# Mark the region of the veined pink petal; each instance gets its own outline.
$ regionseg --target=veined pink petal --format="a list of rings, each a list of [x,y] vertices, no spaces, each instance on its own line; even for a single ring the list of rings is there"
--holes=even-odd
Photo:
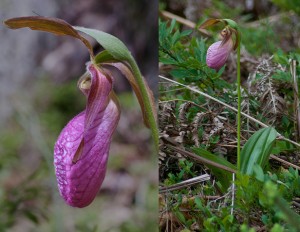
[[[215,69],[215,70],[219,70],[225,63],[228,58],[228,57],[233,49],[233,42],[230,38],[225,44],[221,45],[223,41],[219,41],[212,44],[208,49],[206,58],[206,62],[209,67]]]
[[[59,136],[54,148],[54,162],[59,191],[61,195],[69,206],[80,207],[84,207],[90,204],[95,197],[105,177],[106,167],[111,139],[113,133],[119,120],[119,109],[117,103],[111,98],[112,82],[111,77],[103,74],[98,67],[89,64],[88,69],[91,76],[91,85],[89,90],[84,91],[87,97],[87,105],[85,110],[76,116],[68,123]]]

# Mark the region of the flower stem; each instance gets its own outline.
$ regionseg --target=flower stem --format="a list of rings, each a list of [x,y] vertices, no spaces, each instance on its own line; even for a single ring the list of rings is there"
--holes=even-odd
[[[241,83],[240,64],[240,52],[241,36],[240,32],[238,32],[239,42],[238,41],[237,54],[237,87],[238,103],[237,122],[237,164],[238,170],[240,170],[241,164],[240,144],[241,130]]]
[[[157,124],[155,116],[155,112],[153,108],[152,107],[151,100],[151,96],[149,96],[144,79],[142,76],[140,71],[133,57],[130,58],[132,59],[128,59],[128,61],[132,69],[132,71],[136,79],[139,89],[140,89],[145,108],[146,114],[148,118],[149,125],[152,133],[152,135],[156,149],[158,152],[159,146],[159,136]]]

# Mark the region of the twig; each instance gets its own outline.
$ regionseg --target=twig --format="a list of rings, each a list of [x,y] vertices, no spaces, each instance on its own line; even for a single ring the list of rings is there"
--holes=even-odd
[[[225,194],[221,196],[220,196],[212,201],[213,202],[217,202],[218,201],[226,198],[230,195],[231,191],[232,190],[229,191]]]
[[[215,101],[236,112],[237,112],[237,109],[207,94],[201,91],[189,86],[183,84],[170,79],[165,77],[161,75],[159,75],[159,77],[170,82],[175,83],[181,86],[183,86],[190,90],[208,98]],[[256,119],[249,115],[243,112],[240,114],[248,118],[263,127],[269,127],[269,126]],[[279,137],[279,139],[289,142],[294,145],[298,147],[300,147],[300,144],[294,141],[284,137],[284,136],[277,132]]]
[[[210,175],[206,174],[186,180],[179,183],[173,184],[175,185],[167,186],[159,188],[159,193],[164,193],[170,191],[176,190],[187,187],[188,186],[199,183],[206,181],[210,179]]]
[[[300,208],[300,204],[298,202],[292,201],[292,204],[298,207],[299,208]]]
[[[228,171],[232,173],[236,173],[237,171],[224,165],[214,162],[210,160],[197,155],[193,153],[189,152],[185,150],[168,144],[165,145],[172,150],[177,151],[179,153],[192,159],[199,163],[202,163],[214,166],[221,169]]]
[[[167,11],[161,11],[160,14],[164,17],[170,19],[174,19],[178,22],[184,25],[193,29],[196,29],[196,23],[171,13]],[[200,29],[198,28],[197,30],[204,35],[211,37],[211,35],[208,31],[204,29]]]
[[[274,155],[271,155],[270,158],[278,161],[284,164],[286,164],[286,165],[294,168],[300,170],[300,166],[299,168],[298,166],[293,164],[278,157]]]
[[[220,198],[220,196],[218,195],[214,196],[198,195],[194,195],[196,196],[188,197],[184,197],[182,200],[182,204],[186,204],[191,201],[194,201],[196,197],[200,198],[204,200],[214,200]]]

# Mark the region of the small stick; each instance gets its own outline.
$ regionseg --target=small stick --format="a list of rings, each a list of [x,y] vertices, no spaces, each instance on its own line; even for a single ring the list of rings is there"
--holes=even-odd
[[[286,165],[294,168],[300,170],[300,167],[297,166],[293,164],[278,157],[274,155],[271,155],[270,158],[278,161],[284,164],[286,164]]]
[[[196,29],[196,23],[171,13],[167,11],[161,11],[160,14],[164,17],[170,19],[174,19],[178,22],[184,25],[193,29]],[[204,35],[211,37],[211,35],[208,31],[204,29],[200,29],[198,28],[197,30]]]
[[[199,183],[206,181],[210,179],[210,175],[206,174],[199,176],[183,181],[170,186],[167,186],[159,188],[159,193],[164,193],[168,191],[178,190],[179,189],[184,188],[191,185]]]

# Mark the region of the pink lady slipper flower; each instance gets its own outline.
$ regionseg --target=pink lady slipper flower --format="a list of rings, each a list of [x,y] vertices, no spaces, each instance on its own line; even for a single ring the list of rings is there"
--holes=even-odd
[[[73,27],[65,21],[57,18],[53,18],[38,16],[12,18],[4,21],[4,24],[11,29],[17,29],[27,27],[33,30],[45,31],[57,35],[66,35],[80,40],[85,45],[89,52],[92,63],[87,65],[87,74],[82,77],[79,81],[79,87],[87,99],[86,109],[71,120],[62,131],[57,140],[54,149],[54,164],[59,191],[65,202],[71,206],[78,207],[84,207],[90,204],[96,196],[104,179],[105,175],[111,138],[119,120],[120,113],[118,103],[112,89],[113,79],[106,71],[94,64],[97,63],[116,67],[127,78],[133,89],[138,99],[143,114],[143,118],[146,126],[150,128],[157,148],[158,148],[158,133],[153,95],[147,84],[144,80],[135,61],[130,52],[122,41],[115,37],[102,31],[81,27]],[[92,46],[86,38],[79,33],[80,32],[89,35],[95,39],[103,46],[104,50],[95,57]]]
[[[228,28],[226,27],[221,33],[222,39],[224,40],[213,43],[208,49],[206,59],[207,66],[213,69],[218,70],[224,65],[228,58],[230,54],[234,49],[234,46],[232,38],[231,39],[232,31]]]
[[[118,104],[112,90],[113,78],[109,75],[104,73],[100,68],[93,64],[88,64],[87,69],[89,76],[85,76],[79,80],[79,88],[87,98],[87,102],[86,109],[71,120],[64,128],[59,136],[54,149],[54,162],[59,191],[66,203],[74,207],[84,207],[90,204],[95,197],[104,179],[105,175],[111,138],[119,120],[120,113]]]
[[[238,47],[240,38],[240,34],[238,31],[238,27],[236,23],[232,20],[230,19],[207,19],[200,27],[200,29],[203,29],[219,23],[221,22],[225,24],[226,26],[222,31],[221,33],[222,41],[215,42],[215,43],[211,45],[208,49],[206,59],[207,66],[213,69],[218,70],[224,65],[230,54],[230,53]],[[234,36],[234,41],[233,39]]]

